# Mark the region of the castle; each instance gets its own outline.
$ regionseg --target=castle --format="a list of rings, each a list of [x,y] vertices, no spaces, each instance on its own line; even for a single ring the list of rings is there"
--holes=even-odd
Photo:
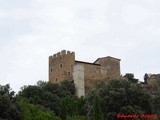
[[[62,51],[49,57],[49,81],[53,83],[60,83],[61,81],[68,80],[74,80],[75,86],[77,91],[76,92],[77,96],[84,96],[86,91],[91,88],[95,87],[95,86],[99,81],[103,81],[105,82],[112,79],[119,79],[120,77],[120,59],[115,58],[110,56],[106,57],[99,58],[92,63],[81,61],[79,61],[75,60],[75,53],[70,51],[62,50]]]

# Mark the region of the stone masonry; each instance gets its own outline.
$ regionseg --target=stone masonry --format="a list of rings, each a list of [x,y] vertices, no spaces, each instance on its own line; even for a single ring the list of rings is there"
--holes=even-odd
[[[160,74],[150,74],[148,80],[147,81],[147,85],[150,86],[154,87],[159,86],[160,86]]]
[[[75,60],[75,54],[76,53],[64,50],[62,51],[57,53],[52,56],[49,57],[49,81],[53,83],[60,83],[61,81],[68,80],[74,80],[74,81],[76,88],[77,91],[76,92],[78,96],[84,96],[86,91],[89,89],[94,88],[97,83],[101,81],[107,82],[108,80],[115,79],[119,79],[120,77],[120,59],[115,58],[110,56],[106,57],[98,58],[95,62],[91,63],[82,61],[79,61]]]

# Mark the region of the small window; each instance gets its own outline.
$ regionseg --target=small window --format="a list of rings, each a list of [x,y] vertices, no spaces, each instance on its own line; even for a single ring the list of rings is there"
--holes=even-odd
[[[59,78],[56,78],[56,83],[58,79]]]
[[[68,75],[70,75],[70,72],[68,72]]]
[[[50,71],[52,72],[53,70],[51,67]]]
[[[62,66],[64,65],[60,64],[60,68],[64,67]]]

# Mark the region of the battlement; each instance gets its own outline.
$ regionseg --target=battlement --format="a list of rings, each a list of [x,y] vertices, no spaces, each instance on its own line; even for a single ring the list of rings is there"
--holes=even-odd
[[[75,58],[75,52],[68,51],[64,50],[62,50],[62,51],[55,54],[51,56],[49,56],[49,62],[51,62],[55,60],[62,59],[67,57],[71,57]]]

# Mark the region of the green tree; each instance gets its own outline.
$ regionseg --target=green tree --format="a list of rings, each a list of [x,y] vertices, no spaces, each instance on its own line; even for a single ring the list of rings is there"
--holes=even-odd
[[[87,120],[87,117],[85,116],[71,116],[67,117],[67,120]]]
[[[148,92],[144,90],[144,88],[140,86],[140,84],[131,83],[131,82],[124,80],[112,80],[105,84],[106,83],[98,85],[97,89],[95,91],[91,91],[86,97],[87,97],[87,103],[89,110],[88,108],[89,113],[88,116],[90,120],[93,120],[92,116],[94,116],[93,112],[93,108],[91,106],[94,104],[93,99],[94,98],[93,95],[96,91],[98,91],[100,98],[100,103],[102,108],[102,112],[104,117],[103,119],[109,120],[109,119],[113,120],[117,119],[116,116],[119,113],[127,113],[127,111],[131,113],[135,113],[137,114],[144,113],[149,114],[153,113],[153,98]]]
[[[100,104],[100,100],[98,99],[100,99],[98,93],[96,93],[94,99],[93,112],[94,110],[94,120],[102,120],[103,118],[102,112]]]
[[[24,120],[60,120],[59,118],[54,115],[51,111],[43,107],[43,106],[31,104],[23,101],[22,99],[20,102],[20,103],[22,107],[23,113],[22,111],[23,119]]]
[[[85,116],[87,115],[87,107],[86,100],[82,95],[80,98],[76,97],[78,99],[76,101],[77,103],[78,115]]]
[[[154,111],[157,115],[159,120],[160,118],[160,85],[156,91],[150,91],[149,89],[149,91],[152,95],[154,99],[153,103],[154,107]]]
[[[149,79],[149,75],[146,73],[145,72],[144,79],[144,83],[147,84],[147,80]]]
[[[134,74],[130,73],[127,73],[123,76],[128,79],[128,81],[132,82],[133,83],[138,83],[139,80],[135,78],[134,79]]]
[[[62,82],[61,85],[62,90],[63,90],[67,92],[64,94],[69,95],[75,95],[76,90],[75,85],[73,81],[66,80]]]
[[[77,97],[75,95],[75,86],[73,82],[71,81],[64,81],[60,84],[55,84],[48,82],[47,83],[42,81],[38,81],[37,84],[38,85],[31,85],[22,87],[21,91],[18,94],[19,98],[23,98],[24,99],[30,103],[34,104],[38,104],[50,109],[58,116],[60,113],[60,103],[61,99],[67,96],[72,100],[69,101],[73,101],[73,100],[77,101],[76,99]],[[68,104],[72,103],[72,107],[68,105],[70,108],[70,112],[67,113],[70,115],[74,114],[72,113],[78,110],[75,109],[77,109],[74,104],[76,104],[76,102],[69,102]]]
[[[1,84],[0,87],[0,119],[11,120],[21,120],[21,108],[17,100],[17,98],[14,93],[16,92],[12,91],[11,90],[10,85],[9,84],[2,86]]]
[[[60,103],[61,107],[60,105],[61,108],[60,115],[61,120],[66,120],[67,116],[67,111],[66,102],[66,98],[65,98],[61,100],[61,105]]]

